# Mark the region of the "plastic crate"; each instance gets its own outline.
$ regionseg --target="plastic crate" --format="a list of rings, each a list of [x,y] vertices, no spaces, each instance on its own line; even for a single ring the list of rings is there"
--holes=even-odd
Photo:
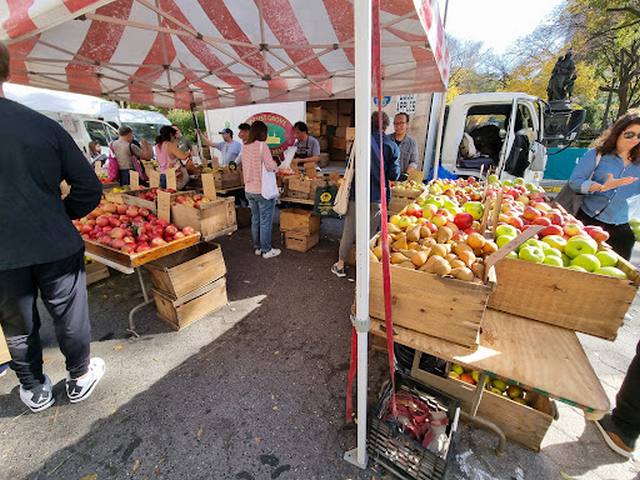
[[[385,386],[379,400],[369,415],[367,450],[369,458],[399,478],[405,480],[440,480],[444,478],[454,452],[454,446],[456,441],[460,411],[458,400],[418,382],[399,372],[396,372],[396,391],[405,390],[417,395],[431,407],[446,411],[450,422],[447,427],[448,445],[444,452],[439,455],[431,452],[410,436],[401,432],[391,424],[381,419],[391,396],[391,382]]]

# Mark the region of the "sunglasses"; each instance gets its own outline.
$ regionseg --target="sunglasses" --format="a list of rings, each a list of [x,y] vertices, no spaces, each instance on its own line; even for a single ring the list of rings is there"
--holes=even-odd
[[[628,139],[628,140],[636,138],[636,139],[640,140],[640,133],[636,133],[632,131],[627,131],[622,133],[623,138]]]

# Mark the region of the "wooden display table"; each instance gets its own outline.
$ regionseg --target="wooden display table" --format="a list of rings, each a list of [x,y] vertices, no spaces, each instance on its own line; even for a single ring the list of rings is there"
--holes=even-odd
[[[310,199],[303,199],[287,197],[281,197],[279,198],[281,203],[287,202],[288,203],[295,203],[303,205],[308,205],[312,206],[315,205],[315,201]]]
[[[604,415],[610,408],[609,400],[588,359],[575,333],[569,330],[489,309],[485,314],[479,348],[473,351],[446,341],[415,332],[398,326],[394,326],[394,341],[425,353],[481,371],[509,379],[541,394],[580,408],[591,414],[591,418]],[[372,319],[371,332],[375,335],[386,336],[383,322]]]

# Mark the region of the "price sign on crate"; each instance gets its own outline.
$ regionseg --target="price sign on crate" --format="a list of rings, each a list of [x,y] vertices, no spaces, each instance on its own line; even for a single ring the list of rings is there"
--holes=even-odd
[[[171,196],[169,192],[158,190],[157,195],[157,202],[158,218],[165,220],[170,223]]]
[[[130,185],[131,189],[135,190],[139,189],[139,174],[135,171],[130,171]]]
[[[205,197],[211,200],[216,200],[217,196],[216,192],[214,175],[210,173],[206,174],[202,174],[201,176],[203,188],[203,192]]]
[[[166,188],[170,189],[177,190],[176,171],[172,169],[170,169],[166,171]]]
[[[149,172],[149,184],[151,188],[156,188],[160,187],[160,173],[157,171],[153,170]]]

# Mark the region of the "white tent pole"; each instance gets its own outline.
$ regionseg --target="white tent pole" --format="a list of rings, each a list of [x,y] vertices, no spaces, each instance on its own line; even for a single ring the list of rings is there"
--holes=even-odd
[[[352,320],[357,332],[357,449],[346,453],[345,459],[364,469],[367,465],[366,439],[367,431],[368,332],[370,327],[369,312],[369,263],[368,248],[370,216],[370,196],[369,187],[370,183],[371,127],[370,123],[372,98],[371,74],[372,68],[371,46],[372,10],[371,0],[354,0],[355,53],[355,113],[356,137],[355,141],[356,227],[356,316]]]

